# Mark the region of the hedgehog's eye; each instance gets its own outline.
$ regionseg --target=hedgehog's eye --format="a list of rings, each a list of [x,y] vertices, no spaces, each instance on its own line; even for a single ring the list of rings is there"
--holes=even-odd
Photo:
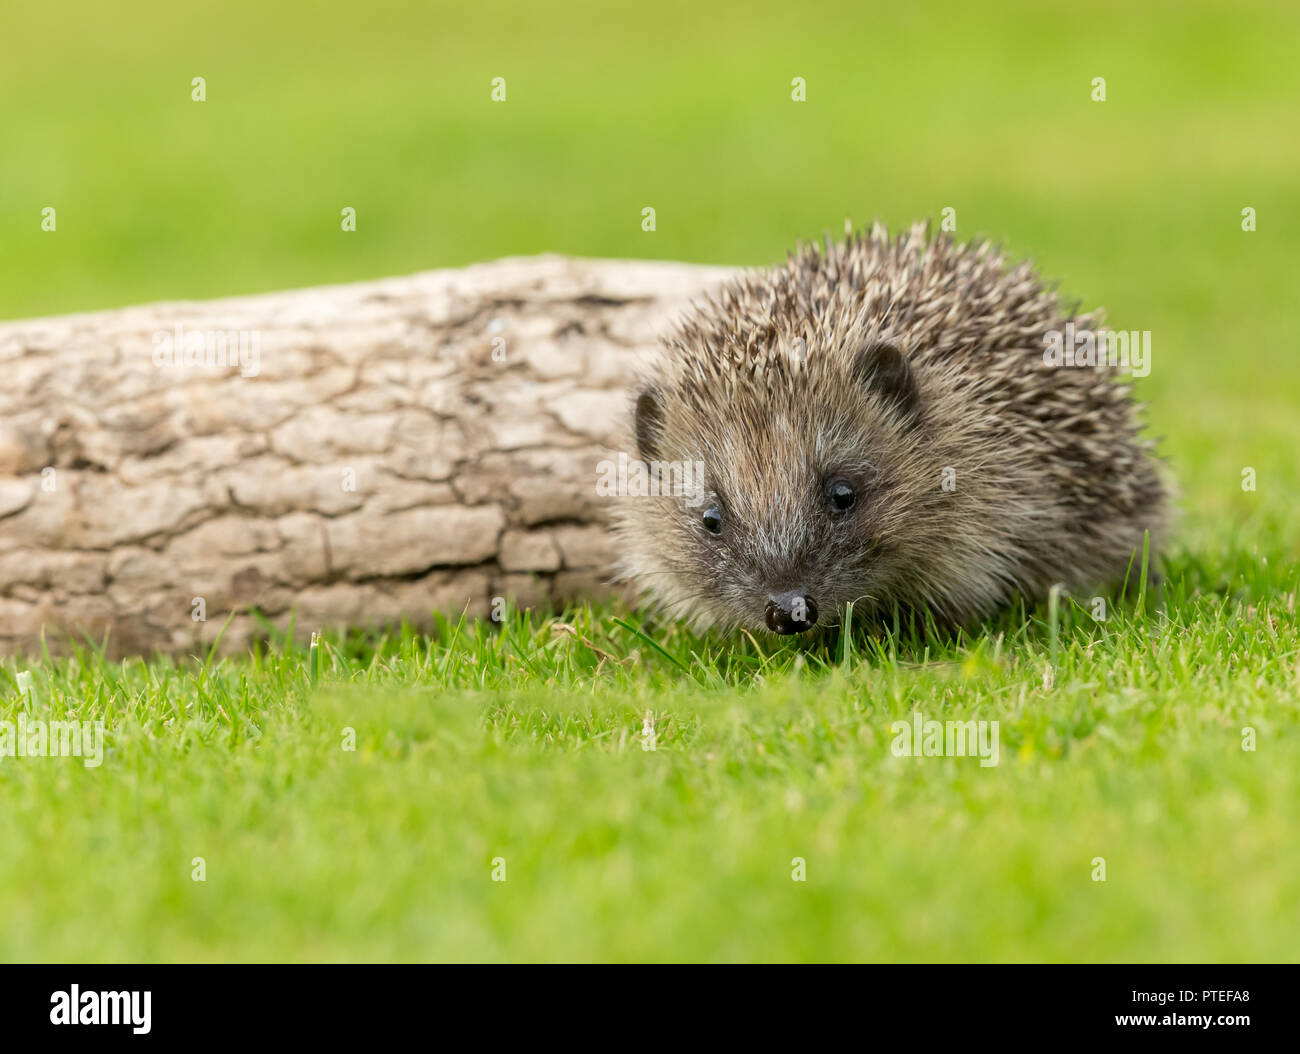
[[[702,520],[704,526],[711,534],[718,535],[722,532],[723,521],[721,510],[716,506],[712,506],[703,513]]]
[[[849,511],[854,505],[856,501],[856,493],[853,487],[847,482],[843,480],[835,480],[827,486],[827,498],[830,509],[833,513],[843,513]]]

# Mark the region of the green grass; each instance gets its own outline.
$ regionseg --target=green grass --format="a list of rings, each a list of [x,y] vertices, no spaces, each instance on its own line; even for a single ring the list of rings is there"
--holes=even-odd
[[[581,610],[507,624],[327,639],[317,659],[282,639],[249,656],[110,663],[88,642],[76,656],[0,662],[0,720],[71,715],[106,722],[112,752],[98,769],[71,759],[0,759],[0,959],[699,959],[1296,960],[1300,919],[1300,655],[1295,612],[1300,575],[1300,361],[1295,358],[1300,87],[1292,54],[1300,23],[1294,3],[1092,3],[1069,13],[1044,4],[747,5],[744,16],[687,3],[630,14],[604,4],[340,4],[246,0],[186,7],[141,0],[125,10],[81,0],[0,12],[4,132],[0,163],[0,318],[352,280],[535,250],[755,264],[779,258],[796,238],[876,215],[896,225],[956,207],[959,235],[989,234],[1026,253],[1119,327],[1153,331],[1153,372],[1138,388],[1181,493],[1182,518],[1163,561],[1165,591],[1093,618],[1068,598],[945,643],[859,628],[848,647],[694,636],[623,610]],[[893,757],[890,724],[919,710],[928,718],[1000,721],[1001,763]],[[489,81],[506,76],[509,102],[489,102]],[[656,750],[641,749],[646,711],[654,712]],[[1108,102],[1089,102],[1091,77],[1107,77]],[[338,230],[342,206],[358,208],[356,234]],[[208,103],[188,100],[195,75],[208,77]],[[808,78],[808,102],[789,101],[794,75]],[[640,231],[642,206],[658,208],[658,231]],[[58,207],[58,232],[39,230],[45,205]],[[1258,231],[1241,231],[1242,207],[1258,209]],[[791,881],[793,858],[806,860],[807,882]]]
[[[1286,591],[1253,554],[1172,561],[1165,597],[1110,610],[1102,623],[1067,597],[1056,612],[1011,613],[976,637],[942,642],[874,633],[805,648],[740,639],[702,639],[630,616],[584,609],[536,622],[521,613],[501,628],[444,622],[430,638],[408,632],[323,642],[314,685],[310,652],[282,639],[246,659],[108,663],[89,645],[74,658],[35,663],[30,694],[19,703],[13,662],[3,668],[5,714],[106,720],[112,752],[98,769],[74,759],[4,759],[0,772],[7,807],[0,814],[0,902],[11,907],[0,940],[2,959],[615,959],[1294,960],[1300,898],[1295,802],[1300,798],[1300,657],[1293,580]],[[892,722],[925,718],[999,721],[1000,762],[892,756]],[[652,714],[656,749],[645,750],[645,715]],[[191,880],[194,857],[205,859],[206,882]],[[1106,859],[1106,882],[1093,882],[1094,857]],[[795,857],[806,861],[806,882],[791,880]],[[505,882],[491,880],[497,857],[505,861]],[[1245,728],[1254,729],[1256,750],[1242,750]]]

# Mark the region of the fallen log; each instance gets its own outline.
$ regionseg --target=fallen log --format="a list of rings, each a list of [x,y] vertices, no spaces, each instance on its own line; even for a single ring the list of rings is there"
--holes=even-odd
[[[658,332],[691,299],[730,273],[725,269],[682,264],[584,260],[542,255],[363,283],[204,302],[175,302],[0,325],[0,653],[32,653],[45,637],[53,651],[71,638],[107,639],[111,655],[183,652],[212,643],[232,611],[222,650],[244,649],[270,623],[299,630],[431,621],[433,611],[474,617],[607,594],[611,548],[605,527],[609,499],[597,495],[598,464],[628,449],[629,382],[654,352]]]

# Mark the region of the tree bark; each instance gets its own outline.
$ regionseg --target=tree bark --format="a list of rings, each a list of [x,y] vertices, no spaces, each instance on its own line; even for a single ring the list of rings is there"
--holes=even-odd
[[[579,260],[544,255],[365,283],[199,303],[169,303],[0,325],[0,653],[32,652],[46,636],[52,651],[83,637],[108,640],[112,655],[188,651],[211,643],[232,611],[222,649],[242,649],[265,629],[253,612],[284,629],[295,615],[298,631],[409,621],[425,627],[436,609],[452,618],[491,616],[494,606],[534,607],[607,594],[611,550],[605,528],[609,500],[596,495],[597,464],[629,446],[630,383],[655,352],[657,334],[693,298],[731,273],[725,269],[680,264]],[[244,360],[226,350],[243,340]]]

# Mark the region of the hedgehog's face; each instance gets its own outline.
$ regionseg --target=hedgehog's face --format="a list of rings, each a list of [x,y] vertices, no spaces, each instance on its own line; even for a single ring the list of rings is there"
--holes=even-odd
[[[691,493],[644,499],[638,535],[647,551],[635,563],[649,572],[643,583],[678,614],[694,615],[697,621],[791,634],[838,621],[848,602],[869,603],[889,584],[894,525],[907,519],[907,494],[898,484],[914,447],[920,396],[904,355],[894,346],[876,342],[843,360],[826,356],[821,367],[797,371],[790,383],[742,390],[724,407],[648,388],[637,400],[636,423],[641,460],[651,462],[703,461],[704,482]]]

